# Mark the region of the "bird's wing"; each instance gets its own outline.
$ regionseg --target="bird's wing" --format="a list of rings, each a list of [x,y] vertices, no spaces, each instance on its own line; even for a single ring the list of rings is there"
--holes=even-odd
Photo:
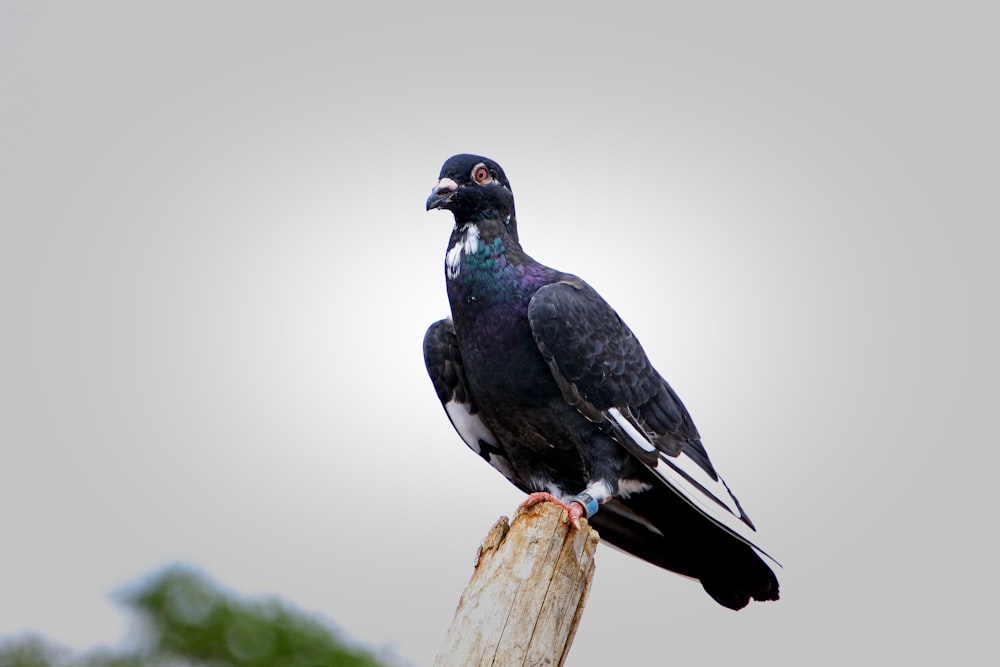
[[[426,368],[439,398],[454,428],[469,447],[513,483],[518,485],[512,468],[499,440],[482,420],[478,408],[470,391],[453,324],[450,319],[443,319],[431,325],[425,335],[423,348]]]
[[[754,526],[709,460],[693,421],[679,398],[651,364],[636,337],[606,301],[589,285],[575,276],[565,276],[562,280],[541,288],[529,303],[528,315],[535,340],[567,402],[610,435],[658,476],[676,493],[707,517],[737,537],[751,544]]]

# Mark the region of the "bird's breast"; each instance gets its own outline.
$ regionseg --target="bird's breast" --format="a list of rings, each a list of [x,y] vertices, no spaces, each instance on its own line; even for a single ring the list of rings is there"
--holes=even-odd
[[[470,225],[464,232],[454,235],[446,259],[446,277],[453,322],[470,382],[479,399],[501,401],[531,401],[547,395],[555,389],[550,372],[537,348],[527,316],[529,302],[536,291],[544,283],[545,277],[532,271],[534,264],[513,260],[501,237],[480,237],[478,229]]]

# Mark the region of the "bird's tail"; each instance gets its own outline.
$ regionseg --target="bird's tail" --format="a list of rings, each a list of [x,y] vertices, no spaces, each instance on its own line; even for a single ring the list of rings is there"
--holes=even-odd
[[[721,605],[734,610],[739,610],[746,606],[751,599],[759,601],[773,601],[779,599],[779,583],[774,573],[752,549],[747,548],[747,553],[728,568],[715,568],[701,576],[701,583],[706,592]]]
[[[745,607],[751,599],[762,601],[779,599],[779,583],[774,573],[752,546],[739,539],[701,514],[666,487],[655,487],[627,498],[617,498],[605,503],[589,521],[598,531],[603,541],[660,567],[701,581],[706,592],[721,605],[736,610]]]

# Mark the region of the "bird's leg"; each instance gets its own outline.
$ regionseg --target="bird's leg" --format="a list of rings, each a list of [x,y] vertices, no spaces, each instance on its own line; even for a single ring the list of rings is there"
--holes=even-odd
[[[526,508],[542,502],[551,502],[565,509],[569,516],[569,521],[575,528],[580,529],[579,519],[586,514],[586,509],[580,501],[574,499],[567,503],[565,503],[551,494],[546,492],[536,492],[531,494],[521,503],[520,507]]]
[[[552,502],[566,509],[568,509],[567,505],[551,494],[547,492],[535,492],[528,495],[526,499],[521,503],[520,507],[527,508],[542,502]]]
[[[541,502],[551,502],[565,509],[568,514],[568,520],[575,528],[580,529],[580,518],[593,516],[598,507],[598,500],[588,493],[584,492],[574,497],[568,502],[564,502],[547,492],[536,492],[529,495],[522,503],[520,507],[530,507]]]

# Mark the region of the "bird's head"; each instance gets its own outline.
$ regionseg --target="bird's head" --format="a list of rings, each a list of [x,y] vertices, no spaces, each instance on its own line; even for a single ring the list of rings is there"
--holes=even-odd
[[[448,159],[441,168],[439,178],[426,202],[426,210],[443,209],[453,212],[457,225],[485,220],[501,220],[516,237],[514,214],[514,201],[510,185],[502,168],[493,160],[478,155],[460,154]]]

